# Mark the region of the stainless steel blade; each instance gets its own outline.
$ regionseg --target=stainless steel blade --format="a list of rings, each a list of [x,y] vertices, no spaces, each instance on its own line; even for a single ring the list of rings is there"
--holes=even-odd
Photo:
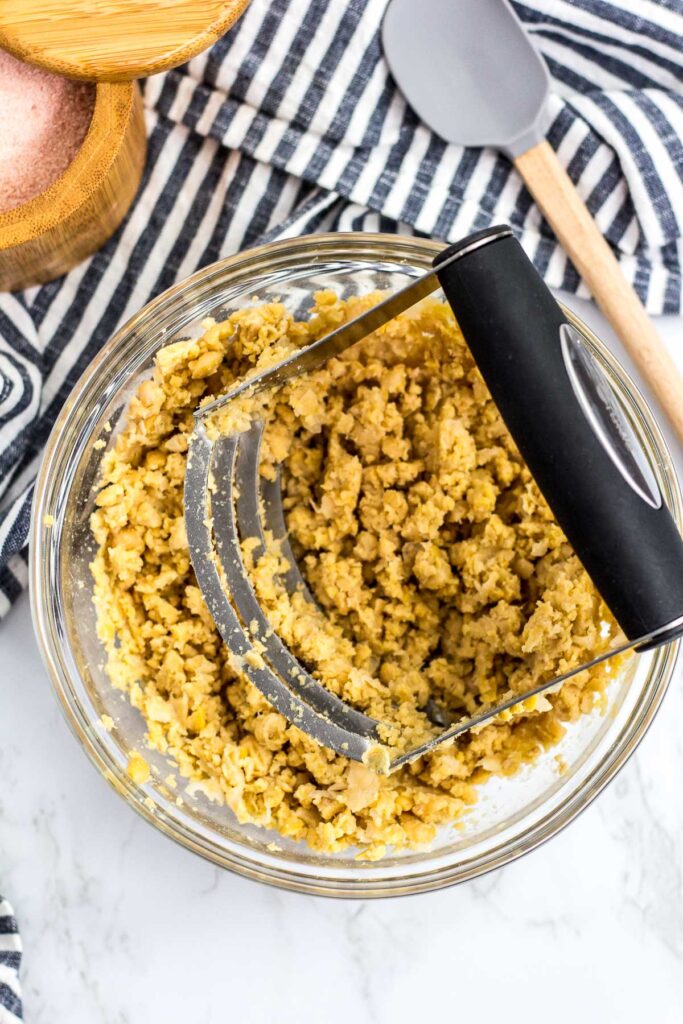
[[[253,395],[269,387],[277,387],[292,379],[315,370],[330,358],[342,352],[417,303],[440,287],[436,271],[432,269],[358,316],[304,348],[295,352],[284,360],[241,382],[230,391],[198,409],[194,415],[198,418],[203,418],[247,391]],[[461,249],[439,263],[439,272],[485,242],[474,240],[472,244]],[[500,238],[513,234],[510,228],[500,228]]]
[[[232,478],[240,436],[223,437],[214,443],[207,438],[200,422],[195,429],[191,439],[185,478],[184,511],[190,555],[197,579],[209,611],[227,647],[235,657],[235,666],[264,694],[275,709],[322,745],[360,761],[377,742],[374,722],[342,701],[311,677],[274,636],[255,639],[239,616],[229,597],[236,585],[234,580],[245,572],[238,545],[232,538],[238,529],[231,509],[226,515],[227,505],[221,490],[213,494],[210,481],[215,471],[224,482],[229,480],[230,506],[234,492]],[[240,596],[250,596],[246,574]],[[214,536],[214,516],[217,512],[219,536]],[[226,563],[220,560],[221,549]]]
[[[672,630],[683,624],[683,616],[650,633],[619,644],[591,660],[545,682],[522,694],[517,694],[471,717],[460,719],[434,738],[391,761],[389,771],[393,771],[430,752],[443,743],[456,737],[491,720],[501,713],[531,698],[551,691],[573,677],[630,650],[636,650],[666,635]]]

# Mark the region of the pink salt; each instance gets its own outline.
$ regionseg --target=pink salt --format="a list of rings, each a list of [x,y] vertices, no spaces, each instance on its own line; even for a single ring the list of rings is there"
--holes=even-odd
[[[74,158],[82,144],[91,121],[96,88],[88,83],[77,83],[24,63],[0,49],[0,213],[6,212],[38,195],[58,179]]]

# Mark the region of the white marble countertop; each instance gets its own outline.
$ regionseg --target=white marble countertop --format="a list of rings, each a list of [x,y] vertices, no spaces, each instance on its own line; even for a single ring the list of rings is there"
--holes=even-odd
[[[136,816],[96,773],[61,718],[33,638],[27,599],[23,599],[0,628],[0,890],[13,902],[23,934],[25,1016],[28,1024],[215,1024],[229,1020],[242,1024],[338,1024],[388,1024],[455,1017],[532,1024],[536,1021],[680,1024],[683,1019],[683,673],[681,665],[659,716],[634,757],[604,794],[560,836],[516,863],[471,883],[430,895],[381,901],[335,901],[280,892],[221,871],[172,843]],[[660,321],[664,337],[683,364],[683,319]],[[585,303],[571,303],[609,341],[601,316]]]

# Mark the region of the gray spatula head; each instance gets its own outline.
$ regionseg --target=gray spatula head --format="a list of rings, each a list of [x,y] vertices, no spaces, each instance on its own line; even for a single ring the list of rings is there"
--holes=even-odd
[[[513,159],[542,140],[549,124],[547,108],[549,77],[545,62],[536,50],[507,0],[392,0],[387,9],[382,26],[384,53],[392,74],[407,100],[422,120],[446,141],[466,146],[490,146],[500,149]]]

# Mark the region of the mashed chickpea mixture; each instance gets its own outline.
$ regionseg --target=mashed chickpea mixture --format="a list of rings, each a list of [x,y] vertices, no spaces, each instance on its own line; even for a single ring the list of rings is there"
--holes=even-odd
[[[429,299],[307,378],[293,382],[269,399],[261,472],[272,478],[279,469],[291,544],[319,608],[280,587],[281,558],[275,547],[251,566],[255,588],[273,626],[299,658],[327,687],[366,713],[390,723],[385,742],[410,745],[435,731],[426,710],[431,702],[459,716],[589,660],[608,646],[616,631],[609,614],[545,504],[488,394],[448,306]],[[93,564],[99,633],[107,652],[109,676],[146,718],[149,746],[171,757],[192,787],[229,806],[241,822],[252,822],[329,853],[357,845],[366,858],[430,842],[439,826],[454,823],[476,799],[477,786],[492,774],[510,775],[563,737],[564,725],[599,704],[611,670],[602,666],[576,676],[561,688],[387,776],[322,748],[275,711],[231,659],[205,606],[191,566],[183,518],[183,480],[194,409],[244,376],[320,336],[378,299],[378,295],[342,302],[332,292],[317,293],[311,320],[297,323],[278,302],[238,311],[221,324],[207,323],[202,337],[169,345],[158,352],[152,379],[143,382],[129,405],[127,422],[105,458],[92,526],[99,550]]]

